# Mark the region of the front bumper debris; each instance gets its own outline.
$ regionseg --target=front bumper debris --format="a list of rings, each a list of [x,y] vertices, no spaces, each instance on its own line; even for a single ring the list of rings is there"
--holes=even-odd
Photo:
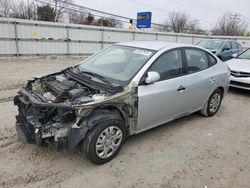
[[[44,103],[40,101],[30,94],[23,88],[19,93],[14,99],[14,104],[18,106],[18,114],[16,117],[16,127],[17,133],[19,138],[22,143],[26,143],[35,144],[39,146],[45,146],[49,144],[47,143],[52,143],[58,147],[58,149],[65,149],[70,150],[74,148],[78,143],[74,139],[76,132],[80,132],[83,134],[81,130],[82,128],[78,126],[73,126],[78,122],[78,118],[76,117],[75,112],[73,108],[67,105],[61,104],[56,104]]]

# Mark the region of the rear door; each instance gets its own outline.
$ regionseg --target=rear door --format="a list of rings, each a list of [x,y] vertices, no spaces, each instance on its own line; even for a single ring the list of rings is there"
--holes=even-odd
[[[215,68],[213,65],[207,52],[196,48],[186,48],[185,51],[186,57],[185,61],[186,67],[186,71],[185,69],[186,75],[182,77],[184,78],[182,81],[183,86],[187,89],[182,93],[185,93],[183,101],[185,101],[183,107],[183,114],[192,112],[201,109],[205,104],[208,98],[213,91],[215,87],[216,83]],[[215,62],[214,63],[215,65],[216,59],[211,56]]]

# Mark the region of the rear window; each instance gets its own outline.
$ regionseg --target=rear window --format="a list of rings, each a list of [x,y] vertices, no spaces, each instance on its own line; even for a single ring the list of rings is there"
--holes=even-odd
[[[187,63],[188,72],[189,74],[203,70],[208,68],[209,67],[206,52],[200,50],[194,49],[186,49]]]
[[[216,64],[217,62],[216,58],[215,58],[210,54],[208,53],[209,60],[210,62],[210,66],[212,66]]]

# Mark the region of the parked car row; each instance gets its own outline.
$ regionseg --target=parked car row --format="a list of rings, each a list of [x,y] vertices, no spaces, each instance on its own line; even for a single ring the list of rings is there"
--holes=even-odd
[[[233,40],[214,40],[210,39],[212,40],[206,40],[200,41],[197,45],[201,47],[205,48],[213,53],[219,58],[223,61],[227,61],[226,62],[229,67],[231,73],[230,80],[230,86],[233,87],[250,90],[250,49],[243,51],[241,45],[237,42]]]
[[[207,49],[213,53],[219,58],[223,61],[226,61],[232,59],[234,54],[240,54],[242,51],[243,50],[241,45],[237,42],[233,40],[215,40],[209,39],[211,40],[204,40],[200,41],[197,45],[206,49]]]

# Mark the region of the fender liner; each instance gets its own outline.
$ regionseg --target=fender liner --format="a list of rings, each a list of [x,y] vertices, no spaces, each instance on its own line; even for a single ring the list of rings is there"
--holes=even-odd
[[[85,137],[88,131],[92,129],[95,126],[99,126],[97,125],[104,121],[114,119],[118,119],[122,121],[123,121],[123,119],[120,114],[117,110],[113,108],[109,109],[105,108],[106,109],[98,108],[88,115],[80,120],[78,124],[78,127],[71,128],[68,135],[68,150],[71,150],[79,144]]]

